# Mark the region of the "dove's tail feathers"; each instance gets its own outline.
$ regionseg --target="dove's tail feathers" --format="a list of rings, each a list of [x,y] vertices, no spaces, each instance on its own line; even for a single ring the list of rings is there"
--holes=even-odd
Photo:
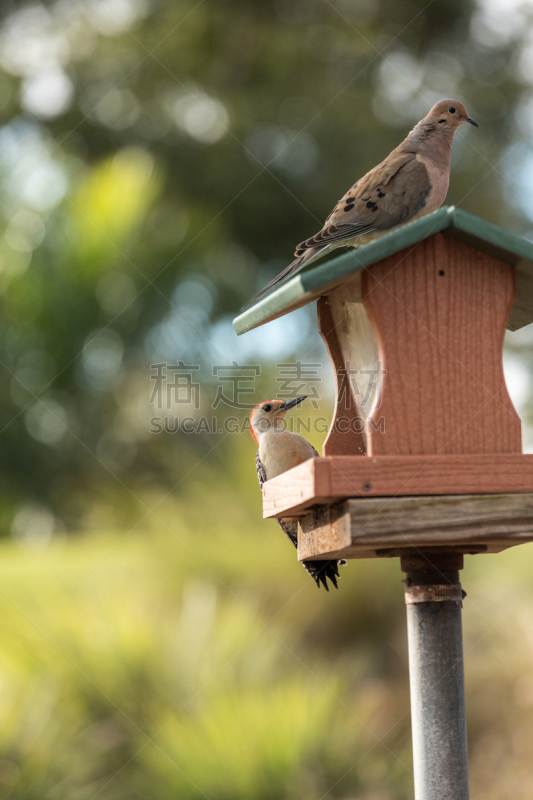
[[[288,277],[309,261],[316,257],[323,248],[319,248],[318,250],[308,250],[298,257],[292,262],[278,275],[264,287],[243,307],[242,312],[248,308],[267,293],[271,289]]]

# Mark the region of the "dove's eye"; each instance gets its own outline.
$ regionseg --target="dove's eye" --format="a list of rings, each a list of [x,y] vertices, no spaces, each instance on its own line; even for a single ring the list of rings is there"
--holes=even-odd
[[[449,113],[453,114],[456,113],[456,107],[452,106],[448,109]]]

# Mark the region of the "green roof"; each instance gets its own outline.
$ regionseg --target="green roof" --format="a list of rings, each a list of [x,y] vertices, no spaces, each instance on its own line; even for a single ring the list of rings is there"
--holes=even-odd
[[[239,335],[303,306],[328,293],[353,274],[433,235],[440,232],[514,266],[516,270],[516,299],[510,313],[507,328],[511,330],[517,330],[533,321],[533,243],[484,220],[451,206],[442,208],[435,212],[398,228],[367,244],[316,266],[303,267],[299,272],[293,274],[240,314],[233,322],[235,330]]]

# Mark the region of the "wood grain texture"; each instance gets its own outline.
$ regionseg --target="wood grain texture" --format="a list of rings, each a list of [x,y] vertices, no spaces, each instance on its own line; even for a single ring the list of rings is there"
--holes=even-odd
[[[346,363],[340,344],[329,298],[323,297],[317,302],[318,329],[327,349],[333,368],[335,379],[335,395],[336,401],[334,413],[329,432],[323,446],[323,455],[365,455],[366,451],[364,431],[365,421],[359,411],[346,370]]]
[[[327,503],[337,498],[330,494],[330,470],[329,459],[321,458],[314,458],[306,461],[294,468],[264,483],[262,488],[263,494],[263,518],[271,517],[290,516],[282,513],[286,507],[298,509],[306,508],[315,503]]]
[[[533,541],[533,494],[500,494],[487,496],[482,495],[348,499],[336,505],[320,506],[300,519],[298,555],[299,561],[311,558],[355,558],[383,556],[393,556],[413,550],[432,548],[447,551],[453,550],[467,553],[496,552],[518,544]]]
[[[507,392],[502,365],[503,340],[508,316],[514,300],[514,267],[442,234],[436,234],[412,248],[385,259],[364,271],[362,280],[363,300],[377,334],[381,361],[385,370],[379,407],[372,414],[373,423],[367,430],[367,451],[369,455],[521,453],[521,423]]]
[[[384,497],[397,496],[526,493],[533,492],[533,455],[511,454],[457,454],[459,455],[353,457],[339,456],[312,459],[265,483],[263,487],[263,514],[265,518],[289,516],[299,516],[312,505],[342,500],[349,497]]]

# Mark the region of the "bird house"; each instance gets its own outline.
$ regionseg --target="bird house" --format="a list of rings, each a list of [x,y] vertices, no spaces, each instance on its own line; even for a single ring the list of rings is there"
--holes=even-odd
[[[375,557],[402,555],[414,548],[449,550],[460,553],[496,552],[524,541],[533,541],[533,455],[522,455],[521,423],[509,397],[503,371],[503,341],[506,328],[513,331],[533,322],[533,243],[450,206],[397,229],[357,249],[293,275],[233,321],[238,335],[317,300],[319,330],[328,350],[336,380],[336,410],[321,458],[311,459],[263,485],[264,517],[300,517],[299,559]]]

